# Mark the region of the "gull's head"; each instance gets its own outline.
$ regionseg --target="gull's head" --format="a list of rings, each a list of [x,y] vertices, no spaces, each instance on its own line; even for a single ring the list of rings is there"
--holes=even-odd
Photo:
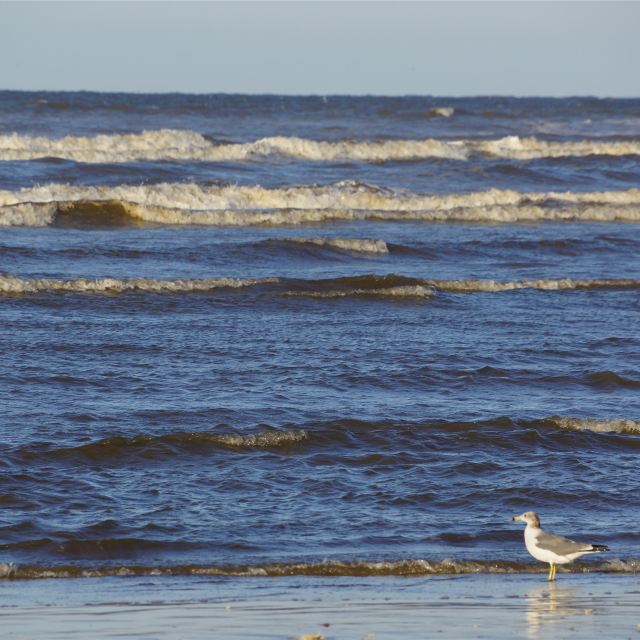
[[[536,527],[540,527],[540,520],[538,516],[535,512],[529,511],[519,515],[512,517],[512,521],[523,522],[531,526]]]

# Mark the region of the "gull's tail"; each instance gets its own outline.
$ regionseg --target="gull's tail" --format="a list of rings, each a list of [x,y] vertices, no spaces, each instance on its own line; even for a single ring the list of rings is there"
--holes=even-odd
[[[605,545],[600,545],[593,544],[591,547],[590,551],[595,552],[602,552],[609,551],[609,547]]]

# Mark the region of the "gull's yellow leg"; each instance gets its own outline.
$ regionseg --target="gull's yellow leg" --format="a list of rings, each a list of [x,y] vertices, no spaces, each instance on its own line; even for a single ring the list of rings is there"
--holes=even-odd
[[[550,569],[548,577],[548,581],[553,581],[555,578],[555,565],[552,563],[550,563]]]

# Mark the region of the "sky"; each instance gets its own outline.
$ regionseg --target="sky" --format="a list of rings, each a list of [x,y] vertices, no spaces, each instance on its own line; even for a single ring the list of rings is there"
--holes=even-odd
[[[423,95],[545,95],[640,96],[640,2],[299,2],[0,2],[0,88],[31,90],[84,90],[148,92]]]

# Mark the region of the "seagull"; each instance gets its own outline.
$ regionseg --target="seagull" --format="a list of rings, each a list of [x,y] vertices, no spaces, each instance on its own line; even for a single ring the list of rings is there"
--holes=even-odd
[[[549,581],[555,580],[556,570],[556,565],[569,563],[586,554],[591,553],[609,551],[608,547],[604,545],[599,545],[576,542],[564,537],[549,533],[540,528],[540,519],[536,513],[530,511],[517,516],[512,517],[512,521],[525,522],[527,526],[524,531],[525,544],[529,553],[536,559],[550,564]]]

